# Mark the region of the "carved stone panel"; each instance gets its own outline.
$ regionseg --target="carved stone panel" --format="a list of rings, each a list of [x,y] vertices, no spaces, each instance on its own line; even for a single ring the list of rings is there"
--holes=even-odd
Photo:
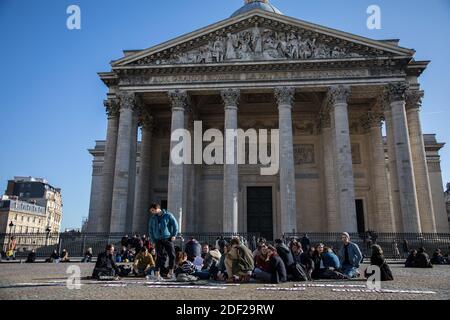
[[[313,164],[315,163],[315,159],[314,144],[296,144],[293,149],[294,153],[294,161],[295,165],[309,164]]]

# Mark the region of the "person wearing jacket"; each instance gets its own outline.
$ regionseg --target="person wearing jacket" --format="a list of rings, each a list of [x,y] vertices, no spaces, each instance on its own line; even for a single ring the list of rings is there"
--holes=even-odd
[[[230,242],[231,249],[227,254],[225,260],[225,264],[229,282],[233,282],[238,280],[243,282],[247,282],[249,281],[254,268],[254,261],[252,252],[244,245],[241,243],[239,238],[233,238]]]
[[[339,258],[341,266],[341,270],[343,274],[344,274],[350,278],[357,278],[360,274],[358,269],[363,258],[362,254],[358,246],[354,243],[350,241],[350,235],[346,232],[341,233],[341,239],[343,244],[339,251]]]
[[[287,281],[287,276],[286,267],[282,259],[277,253],[277,249],[271,245],[267,246],[267,251],[269,258],[270,265],[269,270],[270,275],[271,273],[271,283],[276,284]]]
[[[196,257],[201,256],[201,246],[199,242],[195,239],[192,237],[191,237],[188,242],[186,242],[184,250],[186,253],[188,257],[188,260],[192,262],[194,261]]]
[[[100,277],[105,276],[109,277],[113,276],[117,276],[119,272],[119,267],[115,264],[113,254],[114,256],[114,245],[110,244],[106,246],[105,251],[99,254],[93,271],[92,278],[96,279],[100,279]]]
[[[159,204],[153,203],[150,208],[150,211],[152,215],[149,222],[149,237],[156,247],[157,258],[156,262],[155,273],[156,278],[160,279],[160,275],[161,269],[165,268],[167,258],[169,259],[168,272],[166,276],[169,278],[173,278],[173,272],[175,261],[175,250],[173,242],[178,232],[178,224],[173,214],[164,209],[161,209]]]
[[[394,280],[391,270],[385,259],[384,254],[382,248],[378,245],[373,245],[372,248],[372,253],[370,261],[370,265],[379,267],[380,271],[380,281],[390,281]],[[366,278],[370,277],[373,274],[369,274],[366,269],[365,274]]]

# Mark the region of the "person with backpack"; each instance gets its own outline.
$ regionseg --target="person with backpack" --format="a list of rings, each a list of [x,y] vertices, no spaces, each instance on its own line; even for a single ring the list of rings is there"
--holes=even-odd
[[[173,274],[175,261],[175,250],[173,242],[175,240],[178,233],[178,224],[173,214],[164,209],[161,209],[160,205],[156,203],[151,205],[149,210],[152,215],[149,222],[149,236],[153,244],[155,244],[156,248],[157,257],[155,271],[155,275],[159,280],[161,276],[161,270],[165,271],[165,265],[168,258],[169,261],[166,277],[169,278],[173,278]]]
[[[291,249],[280,239],[275,239],[275,247],[278,255],[283,261],[287,274],[289,278],[295,281],[304,281],[308,280],[307,278],[307,274],[305,270],[302,265],[295,262]]]

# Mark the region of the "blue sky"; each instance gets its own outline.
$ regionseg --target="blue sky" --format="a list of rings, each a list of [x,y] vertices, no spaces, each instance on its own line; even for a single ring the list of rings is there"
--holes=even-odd
[[[0,120],[0,136],[2,144],[0,156],[0,195],[6,187],[6,181],[16,175],[44,177],[52,184],[63,189],[64,212],[63,227],[80,227],[82,218],[88,215],[91,173],[91,157],[86,150],[94,145],[94,141],[105,138],[106,120],[103,102],[107,90],[95,73],[109,70],[109,62],[122,56],[122,49],[143,49],[226,18],[243,4],[244,0],[176,0],[166,1],[144,0],[42,0],[38,1],[0,0]],[[439,141],[450,141],[450,97],[448,52],[450,52],[450,1],[393,0],[271,0],[273,4],[289,16],[375,39],[400,38],[402,46],[417,49],[416,60],[433,60],[421,79],[425,95],[422,114],[422,124],[424,133],[436,133]],[[380,5],[382,12],[382,30],[369,30],[366,26],[366,8],[372,4]],[[67,7],[73,3],[81,7],[82,30],[71,30],[66,29]],[[441,151],[444,183],[450,180],[450,146]]]

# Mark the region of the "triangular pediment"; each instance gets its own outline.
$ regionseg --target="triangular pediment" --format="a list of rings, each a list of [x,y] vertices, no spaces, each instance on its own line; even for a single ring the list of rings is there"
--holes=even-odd
[[[281,15],[264,12],[260,10],[255,10],[246,14],[225,20],[148,49],[132,53],[121,59],[113,62],[113,67],[205,64],[273,61],[286,60],[293,61],[368,58],[384,56],[414,56],[414,50],[403,48],[388,42],[378,41],[331,29]]]

